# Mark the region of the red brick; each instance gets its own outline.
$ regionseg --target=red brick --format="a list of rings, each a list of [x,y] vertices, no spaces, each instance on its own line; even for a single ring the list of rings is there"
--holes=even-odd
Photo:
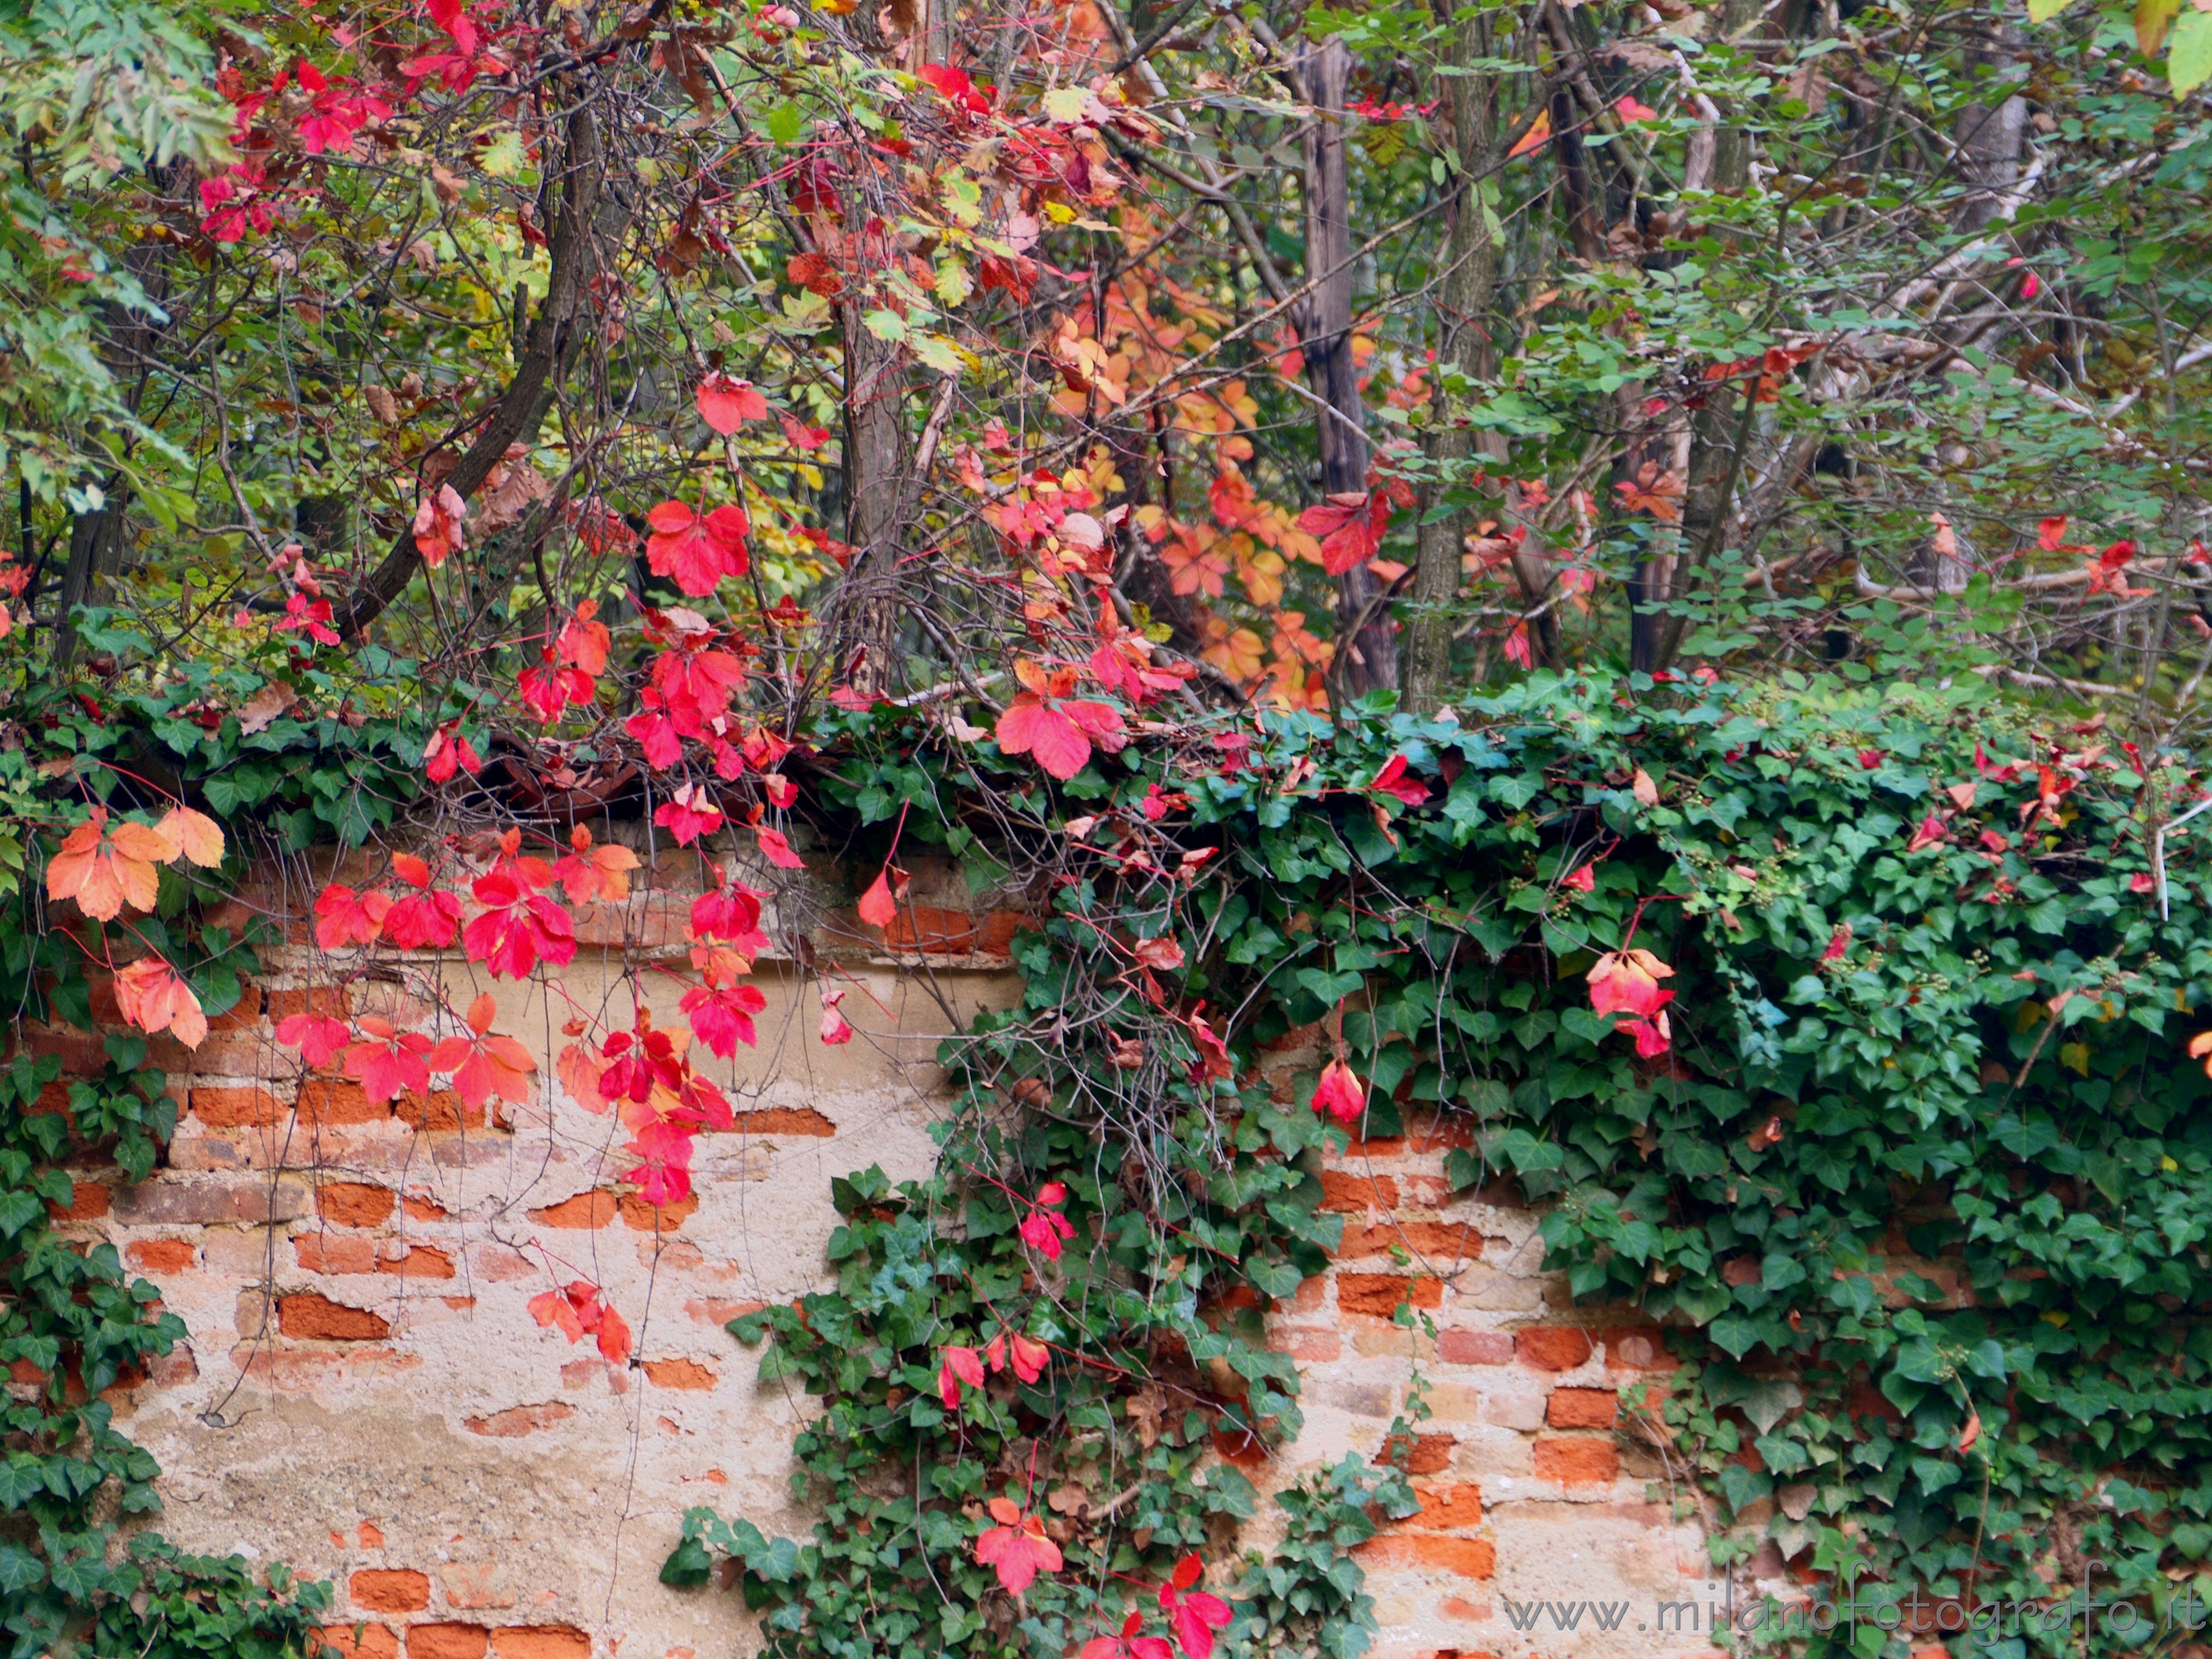
[[[378,1271],[378,1240],[343,1235],[331,1236],[310,1233],[296,1236],[293,1241],[299,1267],[304,1271],[328,1274],[366,1274]]]
[[[1422,1435],[1413,1440],[1403,1471],[1410,1476],[1438,1474],[1449,1468],[1457,1441],[1449,1434]],[[1376,1461],[1378,1467],[1389,1457],[1407,1450],[1406,1436],[1393,1436]]]
[[[1410,1526],[1427,1529],[1472,1528],[1481,1524],[1482,1510],[1480,1487],[1471,1484],[1426,1486],[1417,1488],[1416,1493],[1421,1506],[1419,1511],[1405,1523]]]
[[[1495,1547],[1490,1540],[1435,1535],[1386,1534],[1356,1547],[1351,1553],[1366,1566],[1447,1572],[1462,1577],[1480,1580],[1492,1577],[1495,1569]]]
[[[407,1630],[407,1659],[483,1659],[489,1633],[483,1626],[459,1623],[428,1623],[412,1626]]]
[[[65,1209],[49,1203],[50,1216],[56,1224],[100,1219],[110,1214],[111,1191],[105,1184],[75,1179],[72,1187],[72,1202]]]
[[[1321,1176],[1323,1194],[1321,1208],[1326,1212],[1356,1212],[1370,1209],[1395,1210],[1399,1200],[1395,1182],[1389,1176],[1370,1177],[1341,1170],[1324,1170]]]
[[[686,1301],[685,1312],[696,1322],[718,1326],[726,1325],[732,1321],[762,1310],[767,1304],[756,1300],[732,1298],[707,1297]]]
[[[535,1405],[518,1406],[484,1417],[465,1419],[465,1425],[473,1433],[491,1437],[519,1437],[549,1428],[574,1415],[574,1408],[558,1401]]]
[[[716,1384],[717,1374],[710,1368],[690,1358],[672,1358],[645,1361],[642,1367],[648,1379],[658,1386],[677,1389],[696,1390],[710,1389]]]
[[[609,1225],[618,1214],[619,1204],[617,1194],[604,1188],[583,1193],[550,1206],[529,1212],[532,1218],[542,1224],[560,1229],[594,1229]]]
[[[589,1659],[592,1646],[590,1635],[579,1628],[567,1625],[501,1626],[492,1631],[492,1647],[498,1659]]]
[[[1360,1139],[1354,1130],[1348,1141],[1345,1155],[1348,1158],[1392,1158],[1401,1156],[1406,1152],[1407,1143],[1404,1135],[1379,1137],[1372,1139]]]
[[[1679,1368],[1680,1361],[1667,1346],[1662,1329],[1656,1326],[1608,1328],[1602,1335],[1608,1369],[1671,1371]]]
[[[325,1649],[347,1659],[398,1659],[399,1650],[398,1638],[391,1630],[378,1624],[365,1624],[358,1627],[358,1640],[356,1625],[325,1626],[319,1634]]]
[[[966,954],[974,950],[980,931],[974,918],[962,911],[923,906],[902,905],[884,934],[885,947],[891,951],[933,954]]]
[[[696,1194],[688,1195],[678,1204],[657,1207],[647,1203],[636,1194],[625,1194],[619,1200],[621,1217],[625,1225],[635,1231],[672,1232],[677,1231],[699,1208]]]
[[[243,986],[239,1001],[223,1014],[211,1018],[209,1022],[210,1031],[242,1030],[254,1027],[258,1018],[262,1003],[262,993],[258,986],[248,983]]]
[[[774,1108],[734,1113],[733,1132],[754,1135],[777,1135],[828,1138],[836,1134],[836,1124],[815,1109]]]
[[[336,1182],[322,1184],[316,1191],[317,1214],[327,1224],[369,1228],[380,1225],[390,1218],[396,1206],[396,1195],[389,1189],[369,1183]]]
[[[1620,1459],[1619,1448],[1611,1441],[1592,1438],[1539,1438],[1534,1443],[1533,1468],[1536,1477],[1569,1486],[1609,1483],[1618,1476]]]
[[[426,1575],[416,1571],[372,1569],[354,1572],[350,1581],[350,1593],[354,1605],[371,1611],[394,1613],[427,1610],[429,1598],[429,1581]]]
[[[388,1261],[382,1270],[410,1278],[449,1279],[457,1277],[457,1270],[452,1257],[441,1249],[426,1245],[410,1248],[404,1256],[395,1261]]]
[[[396,1115],[403,1121],[424,1132],[447,1132],[485,1127],[483,1107],[465,1105],[459,1095],[450,1091],[436,1091],[427,1097],[411,1091],[400,1096],[395,1103]]]
[[[370,1103],[361,1084],[351,1080],[311,1077],[301,1084],[296,1105],[302,1123],[325,1125],[368,1123],[383,1121],[392,1115],[389,1105]]]
[[[1386,1220],[1370,1226],[1346,1225],[1336,1255],[1341,1258],[1357,1258],[1385,1254],[1395,1248],[1432,1260],[1471,1261],[1481,1256],[1484,1237],[1468,1224]]]
[[[1340,1273],[1337,1281],[1338,1306],[1341,1313],[1389,1318],[1409,1297],[1413,1308],[1434,1309],[1441,1305],[1442,1281],[1429,1277],[1410,1278],[1383,1274]]]
[[[1562,1388],[1554,1390],[1547,1401],[1547,1422],[1552,1427],[1567,1429],[1610,1429],[1618,1419],[1618,1397],[1611,1389]]]
[[[1571,1370],[1587,1361],[1594,1351],[1594,1344],[1588,1332],[1576,1327],[1528,1327],[1516,1334],[1516,1353],[1522,1363],[1547,1371]]]
[[[321,986],[270,990],[266,994],[269,1017],[277,1022],[299,1014],[311,1012],[343,1019],[350,1013],[349,998],[344,986]]]
[[[167,1355],[152,1355],[148,1358],[149,1376],[153,1382],[161,1387],[176,1387],[196,1379],[199,1374],[192,1349],[181,1343],[175,1346]]]
[[[279,1328],[285,1336],[305,1340],[355,1341],[382,1340],[390,1334],[389,1322],[375,1313],[337,1303],[318,1293],[308,1292],[282,1297],[278,1302]]]
[[[180,1239],[157,1239],[135,1242],[128,1246],[125,1255],[131,1265],[143,1271],[166,1273],[180,1273],[191,1269],[198,1261],[197,1249],[190,1241]]]
[[[1336,1360],[1341,1357],[1341,1341],[1338,1333],[1332,1330],[1278,1329],[1268,1333],[1268,1346],[1271,1351],[1285,1354],[1303,1364],[1322,1363]]]
[[[1511,1363],[1515,1356],[1515,1341],[1510,1334],[1501,1332],[1446,1328],[1438,1333],[1438,1355],[1443,1362],[1455,1364],[1500,1365]]]
[[[287,1109],[283,1101],[266,1090],[252,1087],[209,1087],[191,1089],[189,1096],[190,1114],[210,1127],[268,1127],[279,1121]]]
[[[452,1218],[448,1212],[432,1200],[410,1194],[402,1200],[404,1212],[410,1219],[427,1222],[445,1221]]]
[[[1042,925],[1039,918],[1020,912],[1000,910],[990,913],[982,921],[980,935],[973,948],[981,953],[1003,956],[1010,952],[1015,936],[1020,933],[1038,931]]]

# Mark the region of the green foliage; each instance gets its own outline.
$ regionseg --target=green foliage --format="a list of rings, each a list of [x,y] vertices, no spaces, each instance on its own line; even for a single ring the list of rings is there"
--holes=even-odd
[[[1089,1044],[1158,1038],[1162,1007],[1250,1010],[1229,1038],[1237,1052],[1338,1012],[1350,1063],[1370,1086],[1367,1133],[1388,1133],[1415,1106],[1466,1114],[1476,1134],[1451,1171],[1463,1187],[1505,1174],[1547,1207],[1541,1236],[1580,1297],[1660,1316],[1688,1363],[1664,1416],[1729,1559],[1767,1535],[1798,1563],[1955,1595],[2042,1599],[2066,1549],[2108,1562],[2118,1593],[2161,1607],[2212,1552],[2212,1351],[2195,1315],[2212,1295],[2212,1085],[2183,1054],[2212,985],[2212,915],[2203,856],[2186,831],[2166,851],[2172,921],[2159,921],[2148,836],[2202,788],[2181,757],[2109,751],[2093,722],[2057,727],[1984,690],[1799,679],[1745,688],[1546,676],[1447,718],[1265,716],[1240,765],[1211,745],[1096,762],[1067,792],[1092,825],[1068,847],[1049,927],[1019,947],[1025,1008],[985,1022],[958,1057],[972,1080],[1051,1079],[1026,1116],[956,1129],[945,1184],[865,1199],[874,1218],[839,1235],[847,1286],[815,1313],[765,1315],[782,1345],[770,1357],[833,1402],[803,1445],[810,1474],[862,1490],[848,1433],[879,1436],[877,1468],[920,1469],[945,1507],[1021,1486],[1025,1459],[1087,1423],[1071,1398],[1010,1389],[942,1432],[977,1471],[933,1466],[915,1425],[941,1415],[928,1387],[931,1345],[981,1339],[997,1307],[1123,1361],[1163,1326],[1165,1286],[1182,1291],[1182,1333],[1209,1282],[1287,1296],[1321,1242],[1285,1204],[1321,1133],[1307,1112],[1218,1082],[1208,1125],[1171,1066],[1152,1144],[1091,1127],[1087,1093],[1033,1037],[1051,1030],[1079,1078]],[[1067,1179],[1091,1256],[1040,1304],[1021,1296],[1012,1206],[962,1170]],[[1673,1052],[1648,1061],[1590,1004],[1587,969],[1632,942],[1674,966]],[[996,771],[988,744],[949,760],[882,715],[843,787],[945,801]],[[834,1650],[798,1609],[821,1563],[866,1540],[847,1510],[787,1583],[757,1572],[788,1652]],[[1121,942],[1162,934],[1185,951],[1157,1006],[1118,964]],[[1394,755],[1430,790],[1411,810],[1370,786]],[[1306,1559],[1278,1609],[1329,1581],[1335,1539]],[[1133,810],[1152,787],[1188,797],[1188,820],[1160,825]],[[1187,1179],[1140,1182],[1131,1145],[1160,1144]],[[1049,799],[1018,793],[1017,837],[1060,828]],[[1066,1593],[1055,1585],[1026,1629],[1057,1650]],[[980,1523],[930,1521],[956,1557]],[[1334,1498],[1300,1538],[1326,1538],[1346,1510]],[[916,1524],[906,1491],[890,1525]]]

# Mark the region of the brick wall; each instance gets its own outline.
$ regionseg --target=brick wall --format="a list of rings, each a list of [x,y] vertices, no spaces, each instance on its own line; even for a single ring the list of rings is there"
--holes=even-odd
[[[772,1532],[805,1533],[787,1484],[796,1402],[721,1330],[737,1313],[821,1285],[831,1176],[875,1163],[897,1179],[925,1171],[943,1085],[932,1060],[938,1040],[1015,989],[1002,954],[1018,913],[971,898],[957,871],[925,868],[892,944],[916,955],[866,955],[826,907],[810,942],[866,986],[842,1005],[860,1036],[844,1048],[814,1041],[820,1008],[788,961],[762,961],[762,1045],[721,1070],[740,1127],[702,1139],[693,1200],[659,1212],[617,1190],[614,1126],[564,1097],[550,1079],[562,1021],[626,1000],[625,971],[677,949],[702,867],[689,856],[643,872],[629,905],[585,907],[580,953],[550,995],[426,957],[372,977],[295,939],[194,1054],[157,1042],[181,1115],[165,1166],[137,1187],[88,1164],[63,1224],[82,1238],[110,1238],[189,1327],[190,1339],[149,1375],[112,1390],[119,1417],[165,1468],[163,1529],[188,1549],[281,1559],[339,1586],[331,1643],[370,1659],[679,1659],[751,1650],[750,1621],[731,1595],[665,1589],[655,1577],[685,1508],[705,1502]],[[1357,1144],[1327,1170],[1328,1204],[1346,1217],[1342,1252],[1273,1322],[1272,1338],[1304,1370],[1308,1429],[1287,1457],[1249,1470],[1264,1488],[1350,1451],[1375,1454],[1419,1364],[1433,1412],[1411,1455],[1422,1511],[1362,1547],[1389,1659],[1418,1654],[1692,1653],[1703,1643],[1638,1630],[1657,1601],[1718,1596],[1698,1529],[1672,1522],[1666,1468],[1621,1415],[1624,1386],[1664,1387],[1669,1360],[1656,1330],[1573,1311],[1560,1281],[1540,1272],[1535,1218],[1496,1191],[1450,1198],[1443,1174],[1447,1133],[1419,1124],[1407,1137]],[[375,1109],[343,1077],[307,1075],[272,1022],[308,1006],[425,1022],[441,981],[453,1006],[490,990],[507,1030],[538,1053],[544,1097],[488,1116],[442,1093]],[[597,1280],[636,1331],[641,1368],[618,1371],[532,1322],[525,1304],[559,1278]],[[1503,1598],[1628,1601],[1616,1632],[1515,1631]],[[242,905],[296,918],[329,871],[253,885]],[[86,1068],[97,1063],[97,1034],[33,1028],[21,1040]],[[1279,1086],[1318,1056],[1291,1044],[1265,1057]],[[1406,1298],[1436,1326],[1434,1339],[1390,1321]],[[667,1023],[678,1020],[673,986],[652,999]]]

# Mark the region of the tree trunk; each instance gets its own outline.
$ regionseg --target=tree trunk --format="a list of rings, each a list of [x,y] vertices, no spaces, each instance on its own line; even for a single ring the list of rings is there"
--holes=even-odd
[[[885,690],[895,666],[901,617],[901,542],[906,510],[908,456],[901,411],[908,380],[898,347],[870,333],[862,319],[866,301],[855,294],[841,305],[845,368],[844,404],[847,538],[854,550],[843,586],[839,672],[864,690]]]
[[[1300,76],[1315,115],[1304,137],[1307,279],[1312,289],[1304,307],[1299,343],[1310,386],[1323,405],[1318,429],[1323,490],[1329,495],[1364,492],[1370,453],[1352,348],[1352,273],[1345,105],[1350,57],[1340,39],[1334,37],[1299,59]],[[1346,698],[1397,686],[1398,674],[1392,624],[1377,578],[1363,564],[1339,576],[1337,647],[1340,658],[1331,676]]]
[[[529,331],[514,376],[478,428],[477,437],[445,480],[465,501],[471,497],[512,444],[531,442],[591,326],[588,314],[580,316],[589,282],[598,265],[597,212],[603,178],[599,139],[589,100],[579,103],[568,118],[561,158],[564,173],[559,218],[550,241],[548,293]],[[405,590],[422,562],[410,527],[403,529],[377,568],[358,586],[337,620],[341,634],[359,640],[373,620]]]
[[[1439,495],[1455,484],[1474,451],[1462,398],[1445,390],[1442,379],[1453,371],[1472,380],[1484,378],[1492,360],[1489,329],[1499,256],[1480,183],[1497,164],[1497,78],[1463,72],[1468,61],[1492,55],[1488,20],[1474,17],[1460,28],[1450,45],[1448,66],[1463,71],[1448,78],[1458,168],[1454,192],[1445,206],[1449,216],[1437,309],[1437,388],[1432,398],[1434,422],[1423,443],[1432,476],[1421,490],[1413,613],[1407,623],[1404,667],[1405,705],[1415,714],[1429,711],[1446,696],[1455,629],[1451,606],[1462,586],[1464,514],[1429,522]]]
[[[2018,182],[2027,118],[2026,100],[2014,93],[1993,104],[1980,99],[1960,110],[1954,128],[1959,171],[1969,189],[1953,216],[1954,228],[1961,233],[1978,232],[2001,214],[2004,195]],[[2020,61],[2021,32],[2014,24],[1990,22],[1965,54],[1965,72],[1970,77],[1982,77],[1990,94],[2023,76],[2027,66]]]
[[[1708,386],[1703,405],[1691,414],[1686,443],[1678,436],[1658,458],[1668,471],[1679,466],[1686,482],[1680,531],[1657,537],[1632,580],[1631,665],[1635,672],[1655,672],[1668,665],[1684,631],[1682,618],[1668,615],[1668,607],[1682,602],[1703,559],[1717,550],[1725,531],[1715,520],[1728,510],[1725,497],[1733,491],[1740,380],[1732,380]],[[1724,195],[1740,194],[1747,185],[1752,151],[1749,134],[1738,125],[1715,121],[1708,144],[1692,145],[1684,185]],[[1760,16],[1759,0],[1725,0],[1719,21],[1720,39],[1731,42]]]

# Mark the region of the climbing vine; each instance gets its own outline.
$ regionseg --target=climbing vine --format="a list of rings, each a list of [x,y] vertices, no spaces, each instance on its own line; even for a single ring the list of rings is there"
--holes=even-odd
[[[1222,1545],[1251,1501],[1228,1451],[1296,1434],[1295,1376],[1260,1346],[1259,1317],[1321,1265],[1313,1161],[1338,1118],[1388,1134],[1409,1107],[1461,1115],[1474,1133],[1450,1171],[1462,1187],[1504,1176],[1546,1208],[1541,1237],[1579,1297],[1657,1316],[1686,1364],[1652,1434],[1725,1564],[1770,1542],[1800,1569],[1858,1577],[1863,1607],[1908,1597],[2068,1604],[2090,1556],[2148,1615],[2212,1589],[2208,1232],[2206,1081],[2185,1054],[2212,971],[2203,860],[2179,839],[2154,872],[2151,833],[2203,790],[2185,758],[2109,743],[2096,720],[2053,726],[1972,690],[1619,681],[1590,677],[1533,683],[1434,720],[1265,714],[1075,769],[1057,794],[902,715],[867,715],[830,793],[860,817],[963,853],[1030,860],[1050,913],[1016,948],[1026,997],[947,1051],[969,1090],[932,1182],[840,1188],[839,1288],[733,1327],[825,1408],[800,1434],[799,1487],[830,1505],[805,1546],[695,1514],[669,1576],[696,1581],[717,1548],[735,1556],[778,1653],[1007,1650],[1161,1635],[1154,1597],[1169,1559]],[[1322,1650],[1358,1647],[1358,1570],[1339,1550],[1365,1533],[1370,1477],[1348,1468],[1291,1495],[1303,1565],[1248,1561],[1231,1643],[1281,1641],[1281,1609]],[[1332,1055],[1288,1100],[1271,1098],[1249,1066],[1258,1045],[1318,1023]],[[985,1569],[994,1527],[1031,1527],[1057,1553],[1014,1597]],[[967,1366],[1024,1334],[1048,1354],[1035,1375]],[[2030,1646],[2075,1640],[2059,1617]]]

